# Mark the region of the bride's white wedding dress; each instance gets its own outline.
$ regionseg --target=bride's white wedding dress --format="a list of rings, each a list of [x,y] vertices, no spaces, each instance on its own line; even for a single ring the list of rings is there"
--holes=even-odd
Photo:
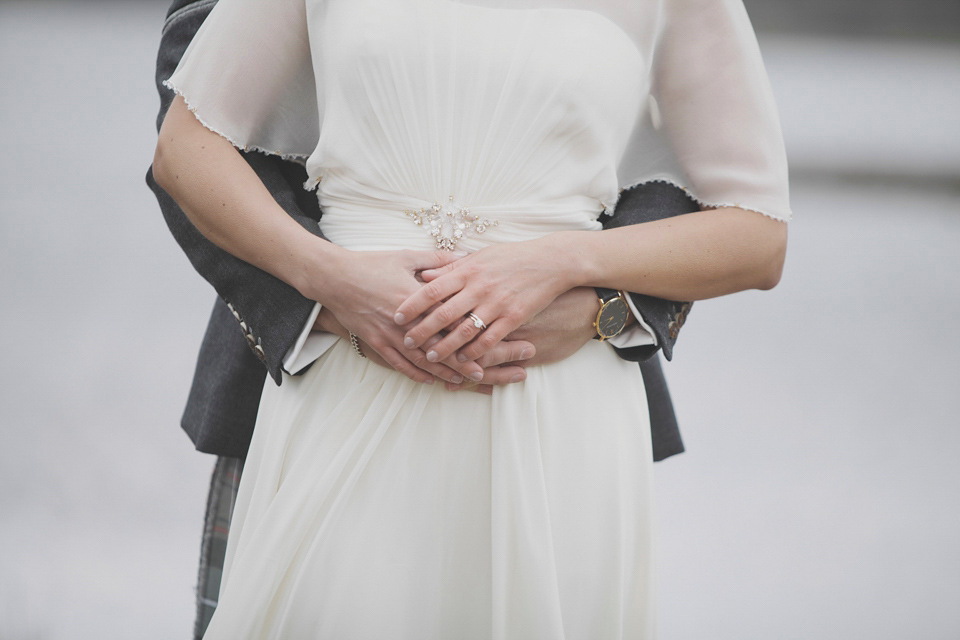
[[[717,68],[741,70],[743,77],[656,80],[673,66],[691,64],[667,45],[677,21],[710,22],[709,16],[672,9],[670,2],[457,2],[434,0],[220,0],[170,82],[202,121],[237,144],[304,160],[324,211],[321,227],[328,240],[351,249],[473,249],[569,229],[598,230],[598,215],[614,206],[620,185],[647,178],[685,182],[707,203],[736,203],[783,219],[789,215],[778,125],[747,22],[735,4],[713,10],[730,24],[710,23],[724,35],[702,57],[731,58]],[[526,382],[500,387],[488,396],[421,385],[362,359],[340,340],[303,375],[266,386],[233,517],[220,600],[206,638],[507,639],[527,640],[649,638],[654,634],[650,433],[642,380],[637,365],[619,359],[608,344],[592,341],[564,362],[529,369]],[[727,94],[734,103],[725,126],[748,126],[757,140],[735,141],[737,132],[709,127]]]

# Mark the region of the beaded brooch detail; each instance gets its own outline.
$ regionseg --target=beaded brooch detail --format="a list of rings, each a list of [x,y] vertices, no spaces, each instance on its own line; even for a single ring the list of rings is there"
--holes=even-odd
[[[489,226],[499,226],[499,221],[480,217],[471,213],[469,209],[458,205],[454,201],[454,197],[450,196],[446,204],[435,203],[428,207],[417,210],[408,210],[403,212],[418,226],[426,226],[430,235],[435,238],[437,249],[452,251],[456,249],[457,244],[462,238],[471,233],[483,234]]]

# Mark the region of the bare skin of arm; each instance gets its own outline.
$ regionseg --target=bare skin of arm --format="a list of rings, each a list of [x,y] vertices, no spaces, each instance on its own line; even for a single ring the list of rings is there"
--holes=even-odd
[[[464,389],[489,394],[495,386],[521,381],[526,378],[525,367],[547,364],[561,360],[573,354],[596,335],[594,321],[600,306],[594,288],[580,287],[561,294],[545,309],[519,328],[476,361],[485,369],[482,381],[447,381],[446,388],[451,391]],[[348,332],[337,320],[333,313],[325,308],[319,314],[314,326],[315,330],[328,332],[347,338]],[[372,361],[386,367],[390,366],[374,352],[368,356]],[[436,336],[427,342],[428,347],[438,342],[440,338]],[[531,343],[537,346],[535,350],[526,345]],[[631,315],[630,322],[636,321]]]
[[[360,337],[366,354],[377,363],[387,365],[420,382],[432,382],[435,376],[446,381],[451,389],[479,383],[478,390],[489,392],[490,386],[524,380],[523,364],[539,364],[560,359],[578,349],[594,335],[590,323],[597,310],[596,297],[589,288],[558,296],[557,302],[482,359],[462,362],[450,357],[446,362],[429,362],[422,349],[407,349],[402,344],[404,328],[393,324],[395,308],[423,284],[416,276],[420,270],[446,265],[459,256],[443,252],[350,252],[306,232],[280,208],[252,170],[227,140],[203,127],[178,96],[171,107],[161,129],[154,162],[154,174],[159,184],[178,202],[195,226],[218,246],[268,272],[298,289],[303,295],[324,305],[315,327],[347,338],[348,329]],[[427,341],[427,349],[442,337],[442,329]]]
[[[545,308],[559,293],[578,286],[599,286],[636,292],[673,300],[700,300],[748,289],[770,289],[779,282],[786,253],[787,224],[751,211],[735,208],[720,208],[599,232],[565,231],[529,241],[490,246],[447,266],[423,272],[424,281],[429,281],[398,308],[395,320],[399,325],[426,312],[426,317],[406,333],[405,345],[412,349],[420,348],[439,325],[446,327],[467,313],[476,313],[489,327],[481,332],[470,322],[460,322],[442,341],[427,348],[428,360],[448,358],[458,350],[457,358],[468,361],[480,357],[507,335]]]
[[[447,253],[426,251],[350,252],[308,232],[281,209],[259,178],[228,140],[205,128],[187,108],[182,98],[178,96],[168,111],[160,132],[154,162],[154,179],[174,198],[197,229],[221,248],[288,283],[308,298],[319,302],[332,311],[343,325],[362,339],[393,368],[419,382],[432,383],[436,377],[446,380],[482,375],[482,368],[472,361],[468,367],[427,362],[422,350],[402,347],[402,333],[392,321],[394,308],[423,284],[416,278],[421,269],[441,267],[457,258]]]

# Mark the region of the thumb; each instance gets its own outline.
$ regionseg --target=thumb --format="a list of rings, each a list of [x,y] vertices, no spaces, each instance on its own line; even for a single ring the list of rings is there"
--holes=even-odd
[[[465,252],[453,252],[439,250],[435,251],[420,251],[412,252],[410,267],[416,271],[437,269],[446,266],[467,255]]]

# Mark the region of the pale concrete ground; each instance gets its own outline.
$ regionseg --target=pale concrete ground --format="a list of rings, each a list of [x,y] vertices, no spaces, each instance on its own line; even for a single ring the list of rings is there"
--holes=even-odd
[[[697,303],[668,370],[689,452],[658,467],[662,639],[954,639],[960,637],[960,428],[960,332],[960,191],[807,180],[795,181],[790,255],[785,277],[777,290]],[[177,425],[212,294],[176,248],[142,179],[151,156],[155,107],[151,73],[163,8],[146,4],[6,3],[0,10],[0,226],[0,328],[5,363],[0,378],[0,639],[184,638],[190,634],[196,557],[210,458],[194,453]],[[943,47],[852,45],[829,41],[765,39],[764,45],[795,167],[947,175],[960,167],[956,108],[960,94],[960,50]]]

